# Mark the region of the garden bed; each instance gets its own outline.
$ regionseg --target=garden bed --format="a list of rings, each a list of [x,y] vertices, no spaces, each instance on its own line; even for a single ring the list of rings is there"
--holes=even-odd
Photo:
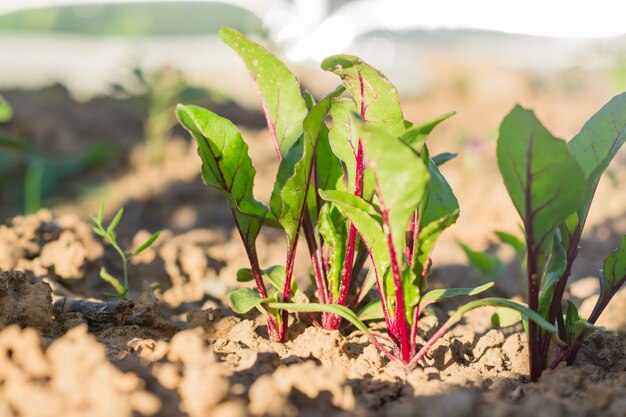
[[[122,268],[113,251],[93,235],[87,214],[96,212],[98,199],[89,194],[69,194],[52,209],[27,216],[8,217],[0,232],[0,373],[0,415],[15,416],[103,415],[275,416],[471,416],[561,416],[622,415],[626,402],[626,292],[620,291],[598,323],[608,328],[588,337],[574,365],[546,371],[537,383],[529,383],[525,339],[521,327],[492,328],[490,307],[472,311],[438,343],[416,369],[409,371],[383,357],[364,335],[347,328],[336,332],[306,326],[307,316],[292,317],[286,344],[269,342],[264,316],[252,313],[236,317],[226,303],[226,293],[239,285],[235,272],[248,263],[223,197],[202,184],[195,145],[177,135],[167,146],[164,166],[144,166],[140,115],[128,111],[129,104],[106,97],[88,105],[78,105],[64,93],[6,93],[17,113],[8,128],[31,140],[49,154],[59,158],[85,146],[83,138],[97,133],[119,149],[109,162],[67,180],[106,189],[108,217],[117,206],[127,207],[118,229],[121,241],[134,248],[155,230],[164,229],[157,243],[130,262],[130,302],[106,301],[103,293],[111,289],[97,274],[103,265],[118,275]],[[457,193],[462,212],[458,225],[443,236],[434,255],[433,287],[479,286],[481,277],[468,267],[455,239],[480,247],[490,243],[489,231],[498,228],[515,230],[517,218],[496,172],[493,143],[482,136],[463,144],[454,141],[460,135],[498,125],[509,103],[472,101],[475,107],[461,113],[461,121],[442,131],[440,141],[433,140],[433,149],[459,151],[462,156],[442,169]],[[626,229],[623,205],[610,181],[600,185],[582,246],[581,256],[575,265],[570,294],[586,315],[591,309],[598,291],[597,273],[603,259]],[[253,122],[245,122],[238,109],[224,111],[243,127],[253,158],[259,170],[256,183],[258,199],[268,200],[277,166],[268,132]],[[538,108],[566,106],[585,121],[597,107],[598,99],[585,96],[529,97]],[[257,240],[262,265],[282,264],[285,244],[281,230],[266,229]],[[438,95],[407,103],[407,118],[437,115],[452,105]],[[431,334],[455,305],[443,304],[421,323],[420,343]],[[493,294],[518,297],[520,285],[513,272],[498,279]],[[552,115],[545,122],[566,136],[581,125]],[[52,107],[59,111],[40,128],[30,123],[26,108],[44,113]],[[616,159],[615,179],[624,184],[624,159]],[[306,288],[306,267],[295,270],[296,279]],[[512,256],[504,248],[494,248],[507,260]],[[2,204],[3,214],[15,211],[11,204]],[[306,253],[299,253],[298,265],[306,265]],[[469,98],[456,98],[458,106]]]

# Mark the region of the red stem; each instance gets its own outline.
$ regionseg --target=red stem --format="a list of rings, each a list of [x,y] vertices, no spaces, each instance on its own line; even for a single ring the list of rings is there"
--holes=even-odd
[[[347,301],[352,275],[357,238],[357,228],[352,224],[350,224],[347,243],[339,294],[335,304],[345,306]],[[363,148],[361,142],[359,141],[356,159],[355,192],[353,193],[357,196],[362,197],[363,189],[364,157]],[[338,329],[342,318],[334,315],[329,324],[329,329]]]
[[[231,212],[245,249],[251,268],[252,273],[260,296],[262,298],[267,298],[267,292],[263,281],[261,268],[260,267],[256,249],[253,245],[249,245],[243,234],[233,210],[231,207]],[[270,340],[279,341],[280,339],[278,328],[278,324],[275,318],[268,312],[266,312],[267,323]]]
[[[524,227],[526,236],[527,252],[528,306],[532,311],[538,312],[539,306],[539,299],[540,283],[538,259],[539,254],[537,242],[534,241],[534,211],[530,186],[533,176],[531,169],[532,151],[532,143],[533,137],[527,149],[527,164],[525,173],[526,185],[524,189],[525,197],[525,206]],[[529,354],[530,376],[531,381],[536,382],[541,375],[543,369],[542,362],[544,362],[542,356],[540,334],[538,327],[533,320],[528,320],[528,342]]]
[[[536,249],[532,237],[532,225],[528,223],[526,230],[528,235],[527,240],[528,253],[527,262],[528,290],[528,306],[533,311],[538,312],[539,300],[539,281]],[[533,382],[537,381],[541,375],[542,369],[541,363],[543,362],[541,354],[542,353],[538,328],[534,321],[529,320],[528,325],[528,341],[530,369],[530,377]]]
[[[419,233],[418,210],[416,210],[411,218],[409,226],[409,235],[407,240],[406,255],[408,265],[411,266],[415,256],[416,242],[418,241]],[[415,352],[416,348],[416,340],[418,332],[418,328],[420,313],[419,304],[415,309],[412,326],[411,325],[410,337],[411,353]],[[422,278],[418,291],[421,291],[421,284],[424,280],[427,272],[427,267],[430,257],[425,264],[425,268],[422,272]]]
[[[373,333],[370,339],[375,346],[377,348],[389,359],[392,361],[400,361],[400,359],[396,356],[387,350],[377,339],[378,337],[382,338],[380,335],[375,335]],[[387,340],[385,339],[383,337],[383,340]]]
[[[267,298],[267,294],[265,286],[263,282],[261,269],[260,268],[258,258],[256,251],[254,247],[250,248],[246,245],[245,245],[251,267],[251,270],[256,283],[259,294],[262,298]]]
[[[383,197],[379,193],[378,198],[380,205],[384,225],[383,227],[386,235],[395,290],[396,303],[394,325],[394,329],[393,333],[398,337],[401,352],[401,356],[404,363],[409,363],[411,356],[410,342],[409,338],[407,321],[406,316],[406,309],[404,301],[402,279],[396,252],[390,228],[389,217],[389,213],[384,203]]]
[[[305,210],[302,226],[309,251],[311,259],[314,276],[316,283],[319,301],[323,304],[327,304],[329,295],[326,280],[325,271],[322,266],[321,254],[314,233],[309,211]]]
[[[348,239],[344,261],[344,267],[340,287],[339,296],[337,300],[337,304],[344,306],[346,305],[352,274],[357,233],[356,227],[351,223],[349,230]],[[356,158],[355,187],[354,195],[362,197],[363,187],[363,177],[365,168],[363,147],[359,138]],[[360,84],[360,115],[363,120],[366,120],[366,116],[367,106],[365,102],[365,83],[360,71],[357,67],[358,76]],[[335,316],[331,324],[333,328],[338,328],[342,318]]]
[[[293,241],[293,246],[289,248],[287,258],[286,269],[285,284],[283,289],[282,302],[289,302],[291,294],[291,283],[293,275],[293,271],[296,251],[298,240],[297,238]],[[286,341],[288,318],[288,311],[283,309],[282,314],[282,318],[279,335],[279,341],[282,342]]]
[[[448,323],[448,322],[441,326],[437,331],[426,343],[419,351],[410,361],[408,364],[408,368],[414,368],[417,364],[443,335],[447,332],[454,323]]]

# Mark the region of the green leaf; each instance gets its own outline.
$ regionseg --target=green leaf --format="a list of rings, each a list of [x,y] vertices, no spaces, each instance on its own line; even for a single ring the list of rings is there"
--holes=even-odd
[[[316,170],[317,188],[327,190],[345,190],[345,186],[343,180],[344,174],[340,159],[336,156],[331,147],[329,139],[329,129],[323,124],[320,131],[316,154]]]
[[[106,237],[106,232],[102,229],[97,227],[93,227],[92,230],[93,232],[99,236],[104,237]]]
[[[111,234],[113,233],[121,220],[124,212],[124,208],[122,207],[117,211],[106,230],[106,233],[110,235]]]
[[[319,104],[315,106],[312,98],[308,94],[305,96],[310,97],[312,117],[308,121],[307,126],[314,130],[309,133],[311,137],[317,132],[318,137],[316,151],[316,186],[321,189],[342,190],[345,188],[343,182],[343,171],[341,162],[333,152],[330,145],[329,130],[324,122],[332,107],[334,100],[345,91],[345,87],[339,86],[321,100]]]
[[[304,204],[306,199],[311,162],[313,151],[309,143],[306,143],[302,137],[294,144],[280,164],[270,201],[270,209],[274,217],[276,217],[286,234],[289,243],[289,247],[292,248],[297,238],[303,213]]]
[[[122,296],[127,292],[126,288],[124,287],[118,279],[106,271],[105,267],[101,267],[99,274],[101,279],[102,279],[112,285],[119,295]]]
[[[332,119],[332,124],[329,130],[328,137],[330,147],[332,151],[341,161],[345,167],[345,174],[348,184],[348,190],[354,194],[356,181],[356,164],[359,141],[356,124],[354,116],[357,112],[354,100],[339,97],[332,100],[329,114]],[[366,167],[363,180],[363,198],[369,201],[372,197],[374,192],[374,181],[370,170]]]
[[[573,156],[582,168],[586,179],[586,189],[585,196],[578,208],[578,215],[582,226],[585,222],[594,193],[601,176],[626,140],[626,92],[614,97],[586,122],[581,130],[567,145]]]
[[[248,154],[248,147],[237,128],[228,120],[200,107],[179,105],[176,109],[177,118],[183,127],[188,130],[197,142],[199,155],[202,161],[202,171],[203,179],[206,184],[216,188],[225,196],[230,206],[242,237],[247,245],[252,245],[255,241],[267,213],[267,208],[262,204],[254,199],[253,192],[254,179],[256,171]]]
[[[568,301],[568,306],[566,312],[564,321],[565,325],[565,331],[567,338],[566,343],[572,344],[577,339],[585,336],[597,330],[603,330],[604,328],[600,326],[595,326],[586,320],[580,317],[577,307],[570,301]]]
[[[432,160],[429,160],[428,167],[429,174],[428,197],[427,203],[422,213],[420,213],[420,229],[426,228],[429,224],[438,222],[446,218],[458,216],[459,208],[459,204],[449,184],[436,165]]]
[[[99,205],[97,216],[95,220],[96,224],[100,226],[101,226],[104,220],[104,211],[105,205],[104,201],[101,201]]]
[[[475,251],[465,244],[458,242],[458,244],[464,252],[471,266],[480,272],[485,277],[495,278],[504,272],[505,266],[497,256],[481,251]]]
[[[220,38],[242,58],[256,84],[269,130],[279,150],[282,157],[286,157],[289,150],[301,135],[303,122],[307,114],[307,108],[305,102],[300,93],[300,87],[296,78],[282,62],[264,48],[248,39],[239,32],[231,28],[224,27],[219,30]]]
[[[432,303],[442,302],[462,297],[477,295],[493,287],[495,283],[490,282],[475,288],[459,288],[437,289],[426,292],[419,301],[420,309],[422,310]]]
[[[379,279],[383,278],[385,272],[390,264],[389,252],[382,224],[382,218],[376,209],[369,203],[361,198],[344,191],[326,191],[320,190],[320,196],[325,200],[333,203],[341,213],[347,217],[357,229],[373,260]]]
[[[553,296],[554,289],[566,270],[567,264],[567,256],[566,251],[561,241],[558,236],[553,239],[553,243],[552,250],[548,258],[543,272],[542,273],[540,294],[539,297],[539,313],[544,317],[548,317],[548,315]]]
[[[492,325],[495,327],[508,327],[516,324],[522,321],[522,315],[518,311],[507,308],[500,307],[496,309],[491,318]]]
[[[233,311],[238,314],[244,314],[248,312],[254,308],[261,306],[262,299],[259,294],[257,288],[241,288],[236,290],[229,293],[227,297],[230,305]]]
[[[436,242],[445,229],[455,223],[459,215],[459,204],[450,186],[433,161],[429,161],[429,169],[430,177],[428,199],[425,207],[420,212],[419,220],[420,224],[419,234],[414,253],[414,258],[412,264],[412,268],[418,278],[420,287],[423,291],[426,285],[425,278],[428,272],[428,261]],[[424,147],[426,154],[428,148]]]
[[[39,151],[33,146],[20,139],[9,137],[4,136],[0,136],[0,148],[2,149],[15,151],[33,155],[41,155]]]
[[[400,140],[407,144],[416,151],[421,152],[421,148],[428,136],[437,125],[455,115],[457,112],[448,112],[436,118],[418,125],[412,125],[400,136]],[[456,156],[456,154],[446,154],[448,155],[452,155]]]
[[[157,240],[160,235],[161,231],[156,231],[158,232],[153,233],[143,244],[132,253],[132,256],[135,256],[141,253],[149,247]]]
[[[441,166],[447,162],[457,157],[458,155],[457,153],[453,153],[445,152],[440,154],[439,154],[432,157],[432,159],[436,166]]]
[[[398,139],[389,135],[385,132],[368,125],[360,124],[358,129],[365,149],[365,155],[369,165],[376,179],[378,198],[382,208],[383,203],[388,211],[389,226],[394,246],[399,254],[404,248],[409,221],[422,201],[426,198],[427,190],[430,178],[428,170],[419,155],[412,149]]]
[[[323,239],[326,247],[328,247],[328,263],[329,267],[327,275],[328,286],[335,298],[339,296],[340,280],[343,268],[343,261],[345,256],[347,236],[346,223],[336,224],[331,212],[332,208],[332,204],[324,204],[319,214],[318,225],[319,232]]]
[[[270,308],[282,310],[286,310],[290,312],[302,312],[313,313],[318,312],[334,314],[341,317],[349,322],[368,336],[371,336],[371,333],[365,324],[359,319],[355,313],[346,307],[335,304],[326,304],[310,303],[306,304],[270,302],[266,304]]]
[[[284,266],[275,265],[261,271],[263,275],[277,291],[283,291],[285,281],[286,271]],[[242,268],[237,271],[236,278],[238,282],[249,282],[254,280],[254,276],[250,268]],[[291,290],[293,294],[298,291],[297,283],[292,279],[291,286]]]
[[[236,280],[239,282],[249,282],[254,281],[254,276],[251,269],[249,268],[241,268],[237,271],[236,276]]]
[[[575,340],[576,334],[576,328],[575,323],[580,320],[580,316],[576,307],[572,302],[568,300],[567,303],[568,304],[564,321],[565,327],[565,332],[567,336],[566,342],[570,344]]]
[[[524,304],[511,300],[495,297],[491,297],[472,301],[459,308],[448,321],[457,321],[467,312],[476,308],[484,306],[491,306],[511,309],[517,312],[529,320],[533,321],[543,330],[552,335],[552,339],[557,345],[565,347],[567,346],[564,341],[560,340],[558,337],[558,329],[552,324],[547,321],[537,313],[531,310]]]
[[[421,289],[417,283],[418,281],[415,272],[407,265],[401,270],[401,282],[403,297],[405,305],[405,314],[407,323],[412,324],[414,320],[414,311],[413,307],[417,305],[421,294]],[[388,276],[389,281],[385,283],[389,288],[386,293],[390,295],[395,288],[392,277],[393,276]],[[395,310],[395,296],[388,296],[386,305],[390,306],[390,310]]]
[[[569,152],[565,142],[554,137],[541,124],[532,111],[516,106],[502,122],[497,147],[498,165],[508,192],[525,225],[528,242],[533,246],[533,251],[544,250],[551,245],[550,239],[556,226],[575,210],[581,202],[585,191],[585,177],[579,165]]]
[[[367,321],[380,320],[384,319],[384,315],[382,306],[382,302],[379,300],[373,300],[365,305],[357,314],[358,318],[363,322]]]
[[[343,83],[354,99],[357,112],[368,124],[383,130],[392,137],[399,137],[405,130],[403,117],[396,89],[383,74],[367,64],[357,57],[349,55],[336,55],[325,59],[321,65],[322,69],[333,72],[342,78]]]
[[[311,221],[314,228],[317,224],[318,212],[319,211],[317,189],[343,189],[343,172],[340,160],[333,154],[328,141],[328,129],[325,124],[325,120],[329,112],[332,100],[341,94],[346,89],[342,86],[340,86],[326,96],[317,104],[315,104],[312,96],[305,92],[305,97],[310,109],[310,111],[305,120],[304,125],[305,134],[314,145],[315,149],[314,156],[315,177],[310,180],[307,197],[307,204]]]
[[[285,283],[286,271],[285,267],[280,265],[275,265],[263,270],[263,275],[278,292],[283,291]],[[296,282],[293,279],[291,282],[291,290],[294,294],[298,289]]]
[[[601,286],[600,298],[604,299],[611,298],[616,293],[626,280],[626,235],[620,241],[617,248],[606,257],[604,261],[602,274],[600,280],[600,288]]]
[[[4,99],[1,95],[0,98],[0,123],[6,122],[12,119],[13,115],[13,111],[11,107],[8,102],[4,100]]]
[[[497,237],[502,243],[507,244],[513,248],[516,252],[521,253],[525,252],[526,247],[525,246],[525,242],[521,239],[515,235],[504,231],[495,231],[494,233]]]
[[[304,212],[311,176],[312,161],[315,154],[320,132],[324,125],[325,119],[330,107],[330,103],[334,96],[341,92],[341,87],[334,92],[330,94],[313,107],[304,120],[304,136],[293,145],[280,165],[270,202],[270,207],[273,214],[278,220],[286,233],[290,248],[294,247]]]

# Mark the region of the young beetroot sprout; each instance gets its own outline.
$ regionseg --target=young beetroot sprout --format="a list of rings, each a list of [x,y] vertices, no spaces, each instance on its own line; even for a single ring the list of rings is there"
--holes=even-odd
[[[468,310],[486,304],[500,305],[516,309],[534,318],[539,316],[510,301],[492,298],[469,303],[452,316],[423,347],[416,344],[419,317],[430,304],[479,293],[489,288],[491,283],[479,287],[427,291],[427,278],[431,267],[430,256],[437,239],[459,216],[458,202],[438,166],[455,156],[448,153],[431,157],[425,144],[426,138],[439,123],[450,117],[449,113],[423,124],[414,125],[404,119],[395,87],[378,71],[355,56],[341,55],[327,58],[321,67],[339,76],[343,83],[317,103],[308,93],[302,94],[295,76],[274,56],[233,29],[223,27],[219,36],[243,59],[256,85],[276,153],[280,163],[269,205],[256,201],[253,192],[255,172],[244,138],[232,122],[197,106],[177,106],[177,118],[197,141],[204,182],[216,188],[226,197],[250,263],[250,268],[238,271],[238,281],[255,281],[256,289],[243,288],[228,294],[234,312],[243,313],[256,308],[267,316],[269,337],[280,342],[286,340],[288,312],[306,312],[317,324],[329,329],[339,329],[342,318],[369,335],[375,344],[391,358],[414,365],[447,329]],[[260,267],[255,241],[263,225],[280,226],[285,232],[288,243],[284,266]],[[289,301],[302,298],[293,276],[295,256],[300,234],[305,238],[311,262],[311,272],[317,303],[295,303]],[[385,319],[389,337],[373,334],[362,321]],[[373,273],[363,277],[361,273],[369,257]],[[376,285],[378,298],[366,303]],[[557,332],[554,327],[540,320],[548,332]],[[311,313],[323,313],[318,321]]]
[[[563,306],[563,297],[573,264],[577,256],[584,227],[595,191],[601,176],[626,139],[626,92],[615,97],[595,114],[575,137],[568,142],[555,138],[539,121],[531,111],[518,106],[502,121],[497,147],[498,164],[508,192],[521,217],[525,232],[528,291],[528,307],[548,322],[558,327],[558,338],[545,332],[532,322],[528,324],[530,375],[535,382],[547,366],[553,368],[562,361],[573,362],[584,338],[595,329],[594,324],[613,296],[626,280],[626,237],[621,239],[616,250],[607,256],[600,274],[600,295],[591,315],[586,320],[581,318],[574,304],[570,302]],[[551,341],[557,343],[557,355],[549,362]]]
[[[122,282],[108,271],[103,265],[100,270],[100,278],[112,285],[117,293],[104,293],[108,296],[125,299],[128,297],[129,288],[128,271],[128,260],[133,257],[140,254],[152,245],[159,238],[160,230],[154,233],[141,245],[133,251],[127,251],[123,250],[117,241],[116,229],[123,216],[124,209],[120,208],[114,216],[108,226],[104,226],[104,202],[102,202],[99,207],[97,216],[91,216],[95,225],[93,228],[94,233],[102,237],[107,243],[111,245],[118,254],[122,263],[123,273],[123,278]]]

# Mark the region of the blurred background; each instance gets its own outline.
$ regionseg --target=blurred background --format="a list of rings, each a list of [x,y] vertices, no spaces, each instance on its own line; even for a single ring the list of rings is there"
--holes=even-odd
[[[511,83],[505,90],[529,86],[535,91],[546,88],[551,76],[558,75],[558,87],[569,93],[589,87],[621,89],[626,81],[624,71],[625,49],[620,7],[607,0],[589,2],[556,0],[549,3],[533,0],[508,5],[492,0],[465,2],[451,0],[423,3],[406,0],[256,0],[188,1],[3,0],[0,4],[0,42],[3,52],[0,88],[35,87],[56,82],[64,84],[77,98],[110,93],[111,85],[128,82],[129,68],[140,68],[148,73],[171,67],[182,72],[188,81],[226,93],[250,107],[256,103],[253,93],[239,78],[245,73],[235,56],[215,38],[218,28],[227,24],[257,38],[289,62],[308,88],[321,95],[337,81],[317,70],[322,58],[341,52],[357,54],[386,73],[406,98],[420,96],[450,81],[457,90],[469,89],[464,71],[492,69],[484,78],[493,81],[492,95],[505,94],[497,83],[508,84],[513,73],[522,73],[526,79]],[[604,11],[601,20],[591,17],[600,10]],[[588,75],[597,80],[590,86]]]
[[[460,154],[443,168],[460,200],[462,212],[458,227],[452,228],[438,249],[436,260],[452,268],[466,259],[457,241],[509,260],[516,256],[494,240],[493,229],[518,233],[517,215],[502,185],[495,162],[495,141],[500,120],[517,103],[533,108],[547,127],[557,136],[569,140],[585,121],[614,95],[626,90],[626,38],[622,6],[617,2],[536,1],[508,2],[486,0],[425,2],[389,0],[86,1],[42,0],[1,0],[0,11],[0,93],[13,109],[0,125],[0,215],[2,219],[48,207],[60,212],[93,213],[99,199],[105,199],[110,210],[123,205],[127,208],[124,227],[130,236],[140,229],[169,229],[176,234],[203,228],[223,229],[228,237],[232,227],[227,208],[218,195],[200,184],[199,161],[188,138],[176,126],[172,107],[178,102],[199,103],[232,120],[242,128],[259,173],[257,185],[259,199],[268,199],[277,165],[256,94],[243,63],[215,35],[222,25],[233,26],[269,48],[289,65],[304,87],[318,97],[338,85],[339,79],[318,69],[322,58],[337,53],[354,53],[386,74],[398,88],[407,119],[418,123],[452,110],[458,114],[437,129],[430,139],[432,149]],[[626,159],[623,151],[616,159],[598,193],[588,228],[589,263],[579,262],[578,276],[596,274],[600,260],[626,231],[623,188]],[[267,237],[268,246],[278,235]]]

